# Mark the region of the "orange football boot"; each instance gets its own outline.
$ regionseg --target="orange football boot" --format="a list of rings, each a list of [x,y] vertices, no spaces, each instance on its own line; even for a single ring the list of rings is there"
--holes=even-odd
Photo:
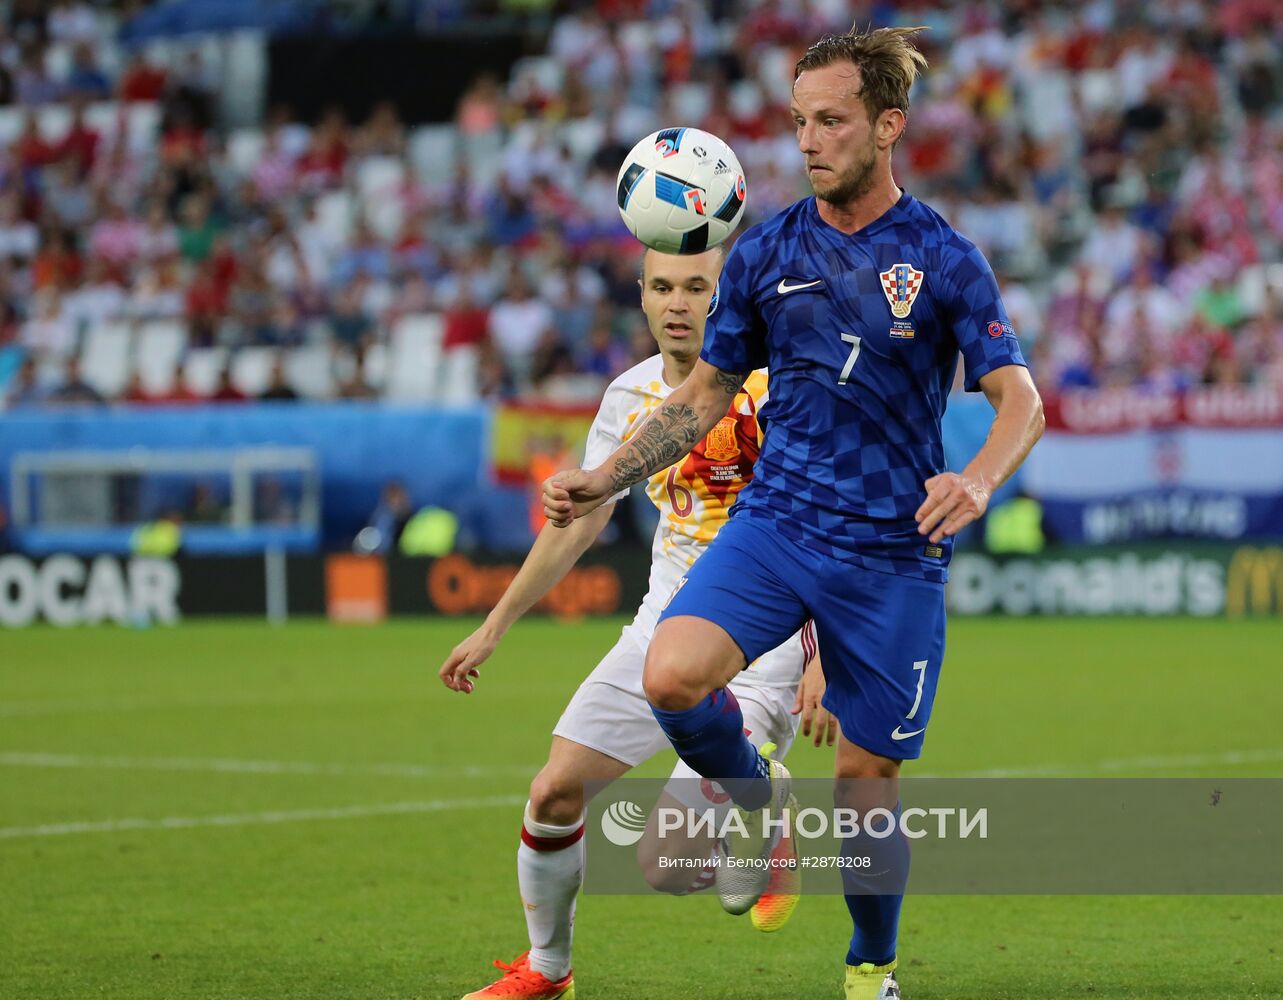
[[[542,974],[530,968],[528,951],[518,956],[511,965],[497,960],[493,964],[505,973],[499,980],[480,990],[465,995],[461,1000],[491,1000],[495,998],[519,998],[523,1000],[574,1000],[575,992],[572,972],[568,972],[565,977],[554,982],[549,980]]]

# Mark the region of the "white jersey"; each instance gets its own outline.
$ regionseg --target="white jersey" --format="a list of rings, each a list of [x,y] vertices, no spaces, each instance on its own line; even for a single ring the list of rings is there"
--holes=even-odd
[[[756,416],[767,395],[766,371],[753,371],[719,423],[678,463],[649,477],[646,492],[661,514],[652,545],[652,563],[648,592],[629,627],[643,648],[649,644],[660,614],[683,576],[704,551],[728,518],[733,501],[750,480],[763,435]],[[649,414],[674,390],[663,380],[661,355],[654,355],[620,375],[608,387],[587,438],[583,468],[597,468],[632,435]],[[800,632],[776,650],[762,656],[736,681],[774,687],[793,687],[799,682],[804,662]]]

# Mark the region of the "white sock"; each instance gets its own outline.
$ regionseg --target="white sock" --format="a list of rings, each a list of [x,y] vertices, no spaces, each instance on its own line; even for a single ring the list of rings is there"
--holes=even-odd
[[[533,821],[527,802],[518,856],[518,877],[531,946],[529,960],[531,968],[553,981],[563,978],[570,970],[574,915],[577,895],[583,880],[584,852],[582,818],[567,827]]]

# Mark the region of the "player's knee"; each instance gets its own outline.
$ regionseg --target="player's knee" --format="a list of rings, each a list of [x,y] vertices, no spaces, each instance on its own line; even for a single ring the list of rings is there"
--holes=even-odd
[[[834,804],[840,808],[852,808],[862,811],[874,807],[893,808],[898,798],[898,778],[900,770],[900,761],[868,754],[859,760],[840,763],[837,772],[838,779],[834,787]]]
[[[652,648],[647,657],[643,675],[643,687],[647,698],[651,705],[664,711],[681,711],[692,707],[700,701],[708,692],[692,681],[685,664],[679,663],[676,657],[664,649],[656,650]]]
[[[675,672],[658,670],[644,675],[644,687],[648,700],[654,707],[667,711],[683,711],[696,705],[707,693],[702,687],[692,684]]]
[[[568,775],[545,767],[532,781],[529,796],[532,818],[537,822],[559,825],[568,825],[575,822],[583,813],[584,803],[583,783]]]

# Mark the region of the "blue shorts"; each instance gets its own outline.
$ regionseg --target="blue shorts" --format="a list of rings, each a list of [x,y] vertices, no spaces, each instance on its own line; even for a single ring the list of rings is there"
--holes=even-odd
[[[767,520],[744,515],[732,517],[683,580],[660,617],[693,616],[713,622],[723,628],[739,646],[749,664],[790,637],[809,618],[814,618],[827,688],[822,704],[838,719],[845,738],[877,755],[897,759],[919,758],[939,677],[945,642],[944,584],[870,570],[830,558],[778,535]]]

